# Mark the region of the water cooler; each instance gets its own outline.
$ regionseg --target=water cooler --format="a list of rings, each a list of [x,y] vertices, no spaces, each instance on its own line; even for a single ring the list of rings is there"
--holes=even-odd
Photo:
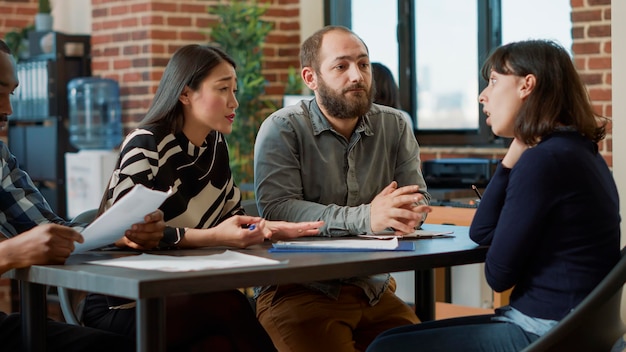
[[[121,107],[119,95],[119,85],[115,80],[93,77],[80,77],[72,80],[67,84],[68,94],[70,143],[80,150],[76,153],[65,153],[67,196],[67,218],[72,218],[84,211],[98,207],[108,183],[110,176],[114,169],[119,153],[116,149],[122,139]]]

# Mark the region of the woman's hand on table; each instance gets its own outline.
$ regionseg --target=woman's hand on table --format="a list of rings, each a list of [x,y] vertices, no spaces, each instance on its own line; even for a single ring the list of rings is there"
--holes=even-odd
[[[192,248],[225,246],[239,248],[243,248],[262,243],[265,239],[264,234],[265,220],[259,217],[244,215],[235,215],[226,219],[217,225],[213,227],[205,229],[187,229],[185,235],[184,239],[180,241],[179,247],[184,248]]]
[[[272,221],[266,220],[265,231],[265,237],[269,239],[280,240],[290,239],[307,236],[314,236],[320,234],[320,228],[324,225],[324,221],[300,222]]]

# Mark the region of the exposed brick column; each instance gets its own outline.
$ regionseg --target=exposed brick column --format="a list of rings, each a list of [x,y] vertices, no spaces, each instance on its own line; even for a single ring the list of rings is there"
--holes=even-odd
[[[289,67],[293,67],[299,70],[300,64],[299,60],[300,34],[300,0],[274,0],[266,13],[265,20],[274,23],[274,29],[269,33],[264,48],[264,75],[268,82],[266,89],[266,94],[274,99],[281,99],[284,92],[288,76]]]
[[[197,42],[205,42],[207,37],[194,28],[206,27],[208,20],[204,4],[209,1],[185,1],[133,0],[129,1],[111,0],[92,0],[92,75],[115,79],[120,83],[123,112],[122,116],[126,127],[132,128],[136,122],[142,119],[149,105],[162,74],[164,68],[173,52],[182,45]]]
[[[571,0],[572,14],[572,34],[573,40],[572,49],[577,67],[587,87],[597,113],[607,117],[612,117],[612,108],[611,41],[611,0]],[[600,149],[608,164],[612,167],[612,143],[611,124],[607,131],[607,137],[600,145]]]

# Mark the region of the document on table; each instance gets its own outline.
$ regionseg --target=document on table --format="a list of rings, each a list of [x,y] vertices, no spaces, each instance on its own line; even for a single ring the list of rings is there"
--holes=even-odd
[[[82,232],[84,239],[84,243],[76,243],[75,248],[73,253],[78,253],[102,247],[113,243],[122,237],[125,231],[134,224],[143,222],[146,215],[156,210],[165,200],[171,194],[171,190],[167,192],[152,190],[140,184],[138,184],[124,196],[86,228]]]
[[[449,238],[456,237],[453,235],[453,231],[438,231],[426,230],[418,229],[411,233],[406,234],[402,235],[388,234],[371,234],[359,235],[359,237],[367,238],[380,239],[401,238],[414,239],[418,239],[422,238],[426,239],[435,238]]]
[[[232,268],[253,266],[270,265],[277,265],[282,263],[280,261],[241,253],[233,251],[227,250],[223,253],[203,256],[178,256],[143,254],[118,258],[114,259],[91,261],[87,263],[94,264],[122,267],[146,270],[157,270],[171,272],[198,271],[199,270]]]
[[[393,237],[389,239],[339,239],[317,240],[281,241],[275,242],[269,252],[285,252],[289,251],[296,252],[342,251],[383,251],[406,250],[415,250],[414,246],[409,246],[413,244],[411,243],[400,245],[397,238]]]

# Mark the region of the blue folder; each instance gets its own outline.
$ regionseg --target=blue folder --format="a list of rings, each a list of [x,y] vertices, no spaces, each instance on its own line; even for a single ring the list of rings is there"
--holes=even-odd
[[[278,244],[274,243],[272,248],[268,250],[271,253],[303,252],[364,252],[387,251],[411,251],[415,250],[415,241],[399,241],[398,246],[394,249],[374,249],[352,248],[333,248],[313,247],[303,246],[301,247],[292,245],[286,246],[281,246]]]

